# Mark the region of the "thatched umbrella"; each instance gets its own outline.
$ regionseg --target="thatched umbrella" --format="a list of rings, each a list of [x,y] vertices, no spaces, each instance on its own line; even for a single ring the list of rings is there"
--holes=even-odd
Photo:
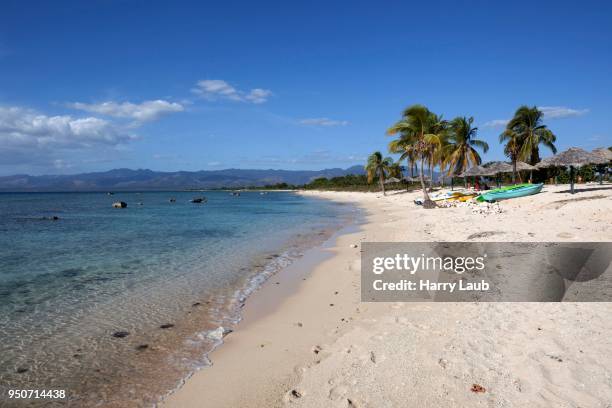
[[[536,165],[537,168],[560,167],[570,167],[570,186],[571,194],[575,194],[574,187],[574,169],[579,168],[585,165],[594,164],[604,164],[609,161],[593,153],[588,152],[580,148],[572,147],[565,151],[543,160]]]
[[[404,177],[404,180],[410,182],[419,182],[420,180],[421,179],[417,176],[413,177]],[[429,176],[425,175],[423,177],[425,181],[427,181],[429,180]]]
[[[535,170],[537,169],[537,167],[521,161],[517,161],[516,164],[516,171]]]
[[[597,148],[592,151],[592,155],[593,154],[608,162],[612,161],[612,151],[606,148]]]
[[[497,187],[500,187],[500,183],[499,179],[496,175],[503,173],[509,173],[513,171],[513,169],[511,165],[505,162],[499,161],[493,161],[495,162],[490,162],[481,166],[491,172],[495,176]]]
[[[512,173],[520,171],[530,170],[531,171],[536,169],[536,167],[530,165],[524,162],[520,161],[516,161],[516,169],[514,169],[514,166],[510,163],[498,161],[494,161],[483,165],[483,167],[487,169],[496,174],[508,173]],[[514,176],[513,181],[514,183]],[[499,181],[498,184],[499,187]]]
[[[512,172],[512,166],[509,164],[505,162],[499,161],[493,161],[495,162],[490,162],[483,165],[481,166],[494,174],[498,174],[503,173]]]
[[[612,152],[610,149],[604,148],[597,148],[592,151],[592,153],[601,158],[607,161],[608,163],[612,161]],[[598,165],[598,169],[600,181],[600,185],[603,184],[603,173],[607,170],[605,165],[603,164],[599,166]]]
[[[460,177],[479,176],[491,176],[496,174],[490,170],[489,169],[479,165],[476,165],[467,170],[460,175]]]
[[[440,177],[442,181],[440,185],[444,186],[444,180],[445,176],[446,176],[450,177],[450,181],[451,191],[453,191],[454,187],[454,178],[457,177],[462,177],[461,175],[452,171],[450,173],[443,171],[440,173]]]
[[[464,178],[464,180],[468,177],[489,176],[493,176],[496,174],[495,173],[484,167],[479,165],[477,165],[470,168],[461,174],[462,175],[459,176]]]
[[[393,177],[386,179],[384,183],[387,184],[393,183],[397,183],[401,181],[400,179]]]

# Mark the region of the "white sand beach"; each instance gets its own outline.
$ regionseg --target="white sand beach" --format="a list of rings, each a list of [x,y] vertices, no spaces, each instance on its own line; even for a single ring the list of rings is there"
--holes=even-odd
[[[366,241],[612,241],[612,185],[581,184],[576,195],[569,194],[567,185],[545,187],[541,194],[500,202],[498,211],[482,214],[468,207],[425,209],[412,203],[421,193],[392,192],[385,197],[378,193],[320,192],[299,193],[358,205],[367,211],[364,224],[333,238],[326,247],[311,250],[307,255],[271,279],[247,301],[242,322],[211,355],[213,366],[200,370],[161,405],[165,407],[414,407],[610,407],[612,399],[612,303],[360,303],[360,243]]]

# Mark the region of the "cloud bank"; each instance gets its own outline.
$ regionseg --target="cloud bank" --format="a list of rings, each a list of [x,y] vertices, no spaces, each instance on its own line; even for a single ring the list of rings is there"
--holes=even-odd
[[[98,145],[98,144],[115,145],[129,141],[134,137],[122,132],[109,121],[93,117],[77,118],[67,115],[48,116],[29,109],[18,107],[0,107],[0,145],[4,147],[51,147],[55,146],[68,148]]]
[[[127,102],[119,103],[111,101],[94,104],[88,104],[79,102],[68,104],[71,108],[97,114],[120,118],[128,118],[140,122],[145,122],[157,120],[162,116],[172,113],[184,111],[183,105],[174,102],[170,102],[163,100],[149,100],[138,104]]]
[[[4,164],[19,164],[32,163],[47,164],[52,163],[55,168],[66,168],[64,160],[56,158],[67,151],[75,151],[94,148],[116,148],[136,138],[136,137],[106,120],[94,117],[75,118],[69,115],[63,115],[49,116],[31,109],[15,106],[11,107],[0,107],[0,162]]]
[[[553,118],[557,118],[574,117],[583,115],[589,112],[589,109],[576,109],[560,106],[543,106],[538,108],[543,112],[544,116],[551,119]]]
[[[300,120],[299,124],[310,126],[324,126],[328,127],[335,126],[345,126],[349,125],[349,122],[345,120],[334,120],[324,117],[320,118],[309,118]]]
[[[213,101],[216,100],[226,100],[240,102],[245,102],[259,104],[266,102],[272,94],[270,90],[259,88],[254,88],[248,91],[243,91],[236,88],[224,80],[215,79],[217,80],[201,80],[196,83],[196,87],[192,89],[192,92],[205,99]]]

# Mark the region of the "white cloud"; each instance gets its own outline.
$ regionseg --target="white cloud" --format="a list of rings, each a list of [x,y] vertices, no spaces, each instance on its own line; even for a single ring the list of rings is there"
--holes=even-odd
[[[128,141],[134,137],[120,131],[112,123],[105,120],[93,117],[77,118],[68,115],[48,116],[29,109],[17,107],[0,107],[0,146],[23,146],[36,147],[57,146],[64,147],[89,146],[97,144],[116,145]]]
[[[560,106],[542,106],[537,108],[544,114],[545,118],[550,119],[556,119],[570,117],[575,117],[583,115],[589,112],[589,109],[576,109]],[[484,128],[493,128],[506,126],[510,119],[497,119],[486,122],[481,126]]]
[[[314,126],[345,126],[349,125],[349,122],[345,120],[334,120],[324,117],[320,118],[312,118],[302,119],[299,123],[303,125]]]
[[[493,128],[506,126],[509,121],[508,119],[495,119],[497,120],[492,120],[484,123],[482,126],[484,128]]]
[[[98,114],[121,118],[129,118],[139,122],[153,121],[164,115],[171,113],[180,112],[184,110],[183,105],[175,102],[170,102],[163,100],[151,100],[136,104],[128,102],[119,103],[111,101],[94,104],[89,104],[77,102],[68,105],[72,108]]]
[[[221,165],[223,163],[216,161],[212,161],[214,162],[209,162],[208,161],[207,166],[212,167],[217,167]]]
[[[65,161],[61,159],[55,159],[53,162],[53,167],[59,170],[68,169],[74,166],[71,165],[73,164],[68,163]]]
[[[38,164],[59,169],[67,169],[70,165],[58,157],[63,157],[69,151],[76,152],[96,148],[96,154],[102,153],[102,149],[111,149],[115,150],[136,137],[124,131],[108,121],[93,117],[77,118],[67,115],[49,116],[30,109],[18,107],[0,107],[0,163],[22,166],[27,163]]]
[[[244,96],[244,100],[245,99],[253,103],[257,104],[266,102],[268,98],[272,95],[272,92],[269,90],[258,88],[254,88],[256,89],[252,89],[249,93]]]
[[[197,82],[196,87],[191,91],[205,99],[212,100],[228,100],[240,102],[248,102],[258,104],[266,102],[272,94],[270,90],[259,88],[255,88],[248,91],[243,91],[236,88],[225,81],[217,79],[218,80],[201,80]]]
[[[543,106],[538,108],[543,112],[544,116],[550,119],[557,118],[574,117],[583,115],[589,112],[589,109],[576,109],[560,106]]]

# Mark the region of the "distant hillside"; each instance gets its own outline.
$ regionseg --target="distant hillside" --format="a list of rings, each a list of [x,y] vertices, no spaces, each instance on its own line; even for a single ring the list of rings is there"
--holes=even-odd
[[[160,172],[144,169],[133,170],[129,169],[115,169],[104,172],[87,173],[71,175],[46,175],[40,176],[16,175],[0,177],[0,191],[110,191],[133,190],[174,190],[208,188],[258,186],[280,183],[299,185],[307,183],[317,178],[324,177],[328,178],[353,174],[364,174],[363,166],[354,166],[347,169],[335,168],[316,171],[228,169],[223,170],[197,171]]]

